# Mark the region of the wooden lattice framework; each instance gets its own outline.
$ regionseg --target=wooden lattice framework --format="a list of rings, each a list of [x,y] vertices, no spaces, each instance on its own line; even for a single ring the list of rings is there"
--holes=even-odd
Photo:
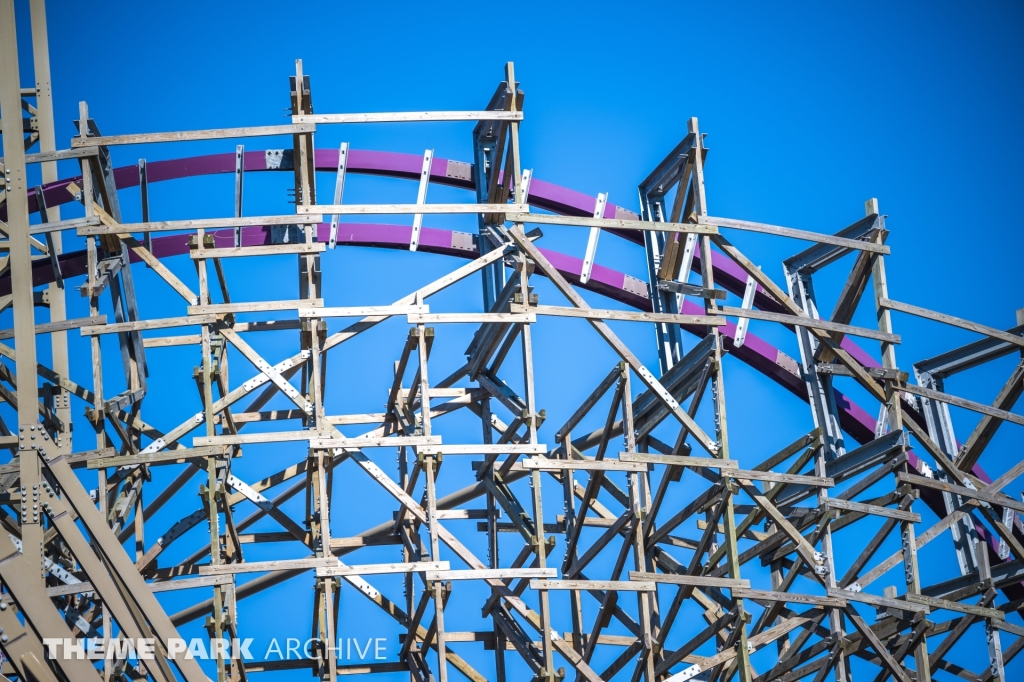
[[[893,300],[885,284],[886,224],[875,200],[867,201],[864,218],[833,235],[710,216],[704,199],[704,141],[693,118],[684,139],[640,186],[640,215],[591,197],[594,213],[531,187],[519,155],[523,102],[511,65],[486,108],[480,111],[349,114],[314,114],[309,78],[298,64],[291,86],[292,123],[264,127],[102,136],[83,102],[70,148],[58,150],[54,128],[43,0],[30,0],[36,88],[21,88],[13,0],[0,0],[0,111],[3,123],[3,309],[13,308],[14,326],[0,346],[0,445],[13,456],[0,470],[3,676],[17,680],[207,679],[196,661],[165,655],[179,625],[206,616],[211,639],[242,637],[237,602],[296,575],[314,575],[312,632],[329,643],[337,636],[339,590],[347,584],[392,615],[407,633],[395,662],[354,665],[340,661],[331,647],[315,648],[312,661],[215,661],[217,680],[245,680],[262,671],[296,668],[333,682],[339,675],[406,671],[411,679],[726,680],[851,679],[851,668],[907,682],[946,673],[972,680],[1005,680],[1003,666],[1024,647],[1024,628],[1006,621],[1022,604],[1024,505],[1004,493],[1024,461],[992,480],[978,464],[1002,422],[1024,423],[1011,409],[1022,390],[1023,362],[990,406],[946,394],[945,377],[1024,349],[1024,325],[1002,331]],[[236,151],[236,217],[159,222],[149,220],[147,165],[116,174],[108,150],[118,145],[291,135],[292,148],[273,153]],[[395,175],[420,179],[416,204],[342,204],[351,150],[315,150],[314,131],[334,123],[474,121],[472,165],[424,156],[420,174],[394,168]],[[413,215],[397,246],[467,257],[470,261],[389,305],[345,307],[345,293],[321,291],[320,274],[341,238],[339,215]],[[809,402],[815,428],[764,462],[741,462],[730,452],[723,370],[733,361],[745,361]],[[532,329],[547,316],[584,318],[620,358],[579,408],[540,410],[534,384]],[[392,318],[405,318],[409,331],[382,414],[332,414],[326,408],[332,388],[323,378],[330,350]],[[147,415],[147,361],[167,347],[185,345],[201,351],[195,416],[178,425]],[[282,256],[298,261],[298,299],[233,304],[221,259]],[[913,365],[914,383],[897,362],[893,311],[977,332],[983,340]],[[159,655],[148,666],[47,657],[42,639],[93,635],[156,639]],[[294,213],[242,218],[242,179],[251,159],[294,173]],[[381,523],[350,537],[331,537],[331,501],[343,486],[373,482],[394,502]],[[814,244],[783,263],[787,281],[780,287],[726,238],[728,230],[761,232]],[[249,484],[232,474],[232,461],[245,446],[306,441],[309,455]],[[594,264],[601,230],[645,245],[648,281],[611,276]],[[461,370],[439,380],[428,371],[437,331],[456,323],[478,325]],[[528,223],[591,228],[586,257],[563,262],[538,248]],[[812,284],[814,273],[851,253],[854,264],[831,317],[821,315]],[[474,312],[432,313],[430,297],[470,276],[483,279],[483,306]],[[655,328],[660,362],[656,376],[606,322],[635,321]],[[918,549],[940,538],[962,577],[927,587],[919,581]],[[176,295],[177,316],[149,317],[147,296],[136,295],[131,271],[148,266],[169,288],[151,296]],[[153,539],[143,520],[198,490],[204,506]],[[439,498],[442,457],[472,456],[475,484]],[[779,352],[746,332],[750,319],[787,326],[796,334],[796,360]],[[477,214],[479,234],[449,233],[445,245],[422,222],[424,214]],[[160,554],[192,527],[208,525],[209,544],[178,565],[160,564]],[[300,542],[309,558],[246,562],[245,543]],[[444,416],[462,409],[480,417],[480,442],[455,444],[445,435]],[[833,385],[856,383],[881,407],[877,421],[866,424]],[[166,614],[154,593],[187,588],[205,589],[208,598],[177,614]],[[964,668],[946,655],[970,628],[983,630],[988,645]],[[836,562],[832,535],[879,520],[857,536],[865,547],[850,564]],[[425,200],[432,181],[476,190],[474,203],[432,205]],[[268,333],[297,342],[290,357],[266,359],[251,346],[252,335]],[[143,222],[124,222],[117,194],[133,183],[143,189]],[[978,412],[980,420],[963,445],[956,440],[947,405]],[[319,202],[315,187],[321,159],[336,166],[334,200]],[[480,631],[446,629],[445,611],[481,610]],[[65,297],[77,276],[91,315],[67,320]],[[360,563],[359,551],[390,543],[403,555],[393,564]],[[604,293],[641,310],[591,309],[578,288]],[[530,290],[533,277],[547,277],[566,300],[542,306]],[[405,592],[389,597],[372,585],[374,574],[402,574]],[[175,466],[181,473],[164,490],[150,490],[150,468]],[[850,325],[865,296],[878,314],[876,330]],[[474,555],[454,529],[486,534],[488,556]],[[71,439],[72,414],[83,409],[96,436]],[[61,235],[70,229],[86,237],[86,252],[63,253]],[[378,448],[397,448],[400,468],[392,475],[379,466]],[[92,356],[69,356],[68,333],[90,338]],[[478,671],[460,651],[492,649],[494,662]],[[58,180],[56,162],[77,158],[82,177]],[[603,428],[580,432],[588,413],[607,402]],[[280,504],[304,492],[306,516],[289,517]],[[70,381],[72,363],[93,366],[91,386]],[[502,365],[511,352],[522,356],[522,375],[509,379]],[[548,443],[537,432],[547,416],[565,420]],[[281,532],[242,533],[265,516],[280,524]],[[880,343],[879,367],[849,337]],[[697,637],[679,639],[681,621],[706,620]],[[488,586],[483,603],[466,598],[466,580]],[[25,164],[41,164],[43,186],[28,187]],[[102,345],[119,344],[121,365],[103,364]],[[59,204],[82,204],[85,217],[61,220]],[[36,336],[49,334],[50,359],[38,358]],[[395,247],[384,227],[365,243]],[[900,537],[899,551],[875,556],[890,536]],[[618,651],[611,665],[594,667],[601,649]],[[714,412],[706,427],[694,419],[702,403]],[[923,505],[941,520],[922,528]],[[743,297],[740,307],[723,305],[727,291]],[[676,535],[686,524],[699,530],[696,540]],[[195,268],[197,292],[179,273]],[[111,374],[126,389],[107,396]],[[768,566],[764,583],[746,565]],[[682,330],[699,339],[684,353]],[[255,432],[248,424],[270,421],[274,429]],[[116,320],[100,314],[109,297]]]

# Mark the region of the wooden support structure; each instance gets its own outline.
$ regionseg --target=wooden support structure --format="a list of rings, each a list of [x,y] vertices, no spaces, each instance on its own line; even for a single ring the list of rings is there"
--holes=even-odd
[[[77,135],[59,144],[55,136],[43,0],[30,0],[30,17],[15,17],[13,0],[0,0],[0,116],[3,126],[2,228],[6,253],[0,279],[0,447],[12,456],[0,466],[1,679],[61,681],[134,679],[248,681],[261,672],[302,669],[323,682],[351,674],[398,673],[412,680],[634,681],[852,679],[854,673],[925,682],[941,671],[970,679],[1001,680],[1024,643],[1024,626],[1014,621],[1024,599],[1024,506],[1018,497],[1022,463],[989,477],[980,469],[997,429],[1024,426],[1014,406],[1024,389],[1024,363],[1018,364],[996,396],[959,397],[944,389],[944,378],[1024,349],[1024,326],[998,329],[893,300],[886,277],[886,218],[871,199],[862,218],[832,234],[709,215],[704,172],[708,154],[697,120],[689,119],[683,139],[639,186],[640,213],[610,204],[605,193],[561,208],[524,167],[520,143],[524,99],[511,62],[482,110],[384,113],[313,113],[313,80],[298,60],[289,82],[290,124],[104,136],[81,102]],[[122,214],[110,147],[219,140],[235,172],[234,215],[166,220],[148,194],[160,162],[138,162],[142,215]],[[433,122],[473,124],[472,164],[418,155],[393,173],[417,184],[388,204],[342,203],[349,173],[389,173],[348,148],[316,149],[317,126]],[[245,638],[274,614],[250,618],[246,599],[302,574],[311,581],[310,648],[301,662],[249,661],[218,652],[206,668],[172,651],[179,627],[202,618],[209,641]],[[353,240],[352,215],[413,216],[366,239],[373,245],[470,259],[428,284],[407,285],[397,301],[372,299],[372,288],[325,290],[321,275]],[[743,452],[729,436],[745,403],[726,396],[726,371],[744,361],[806,399],[810,412],[791,444],[772,454]],[[343,589],[390,615],[398,641],[386,662],[356,665],[334,644],[354,626]],[[903,314],[977,333],[983,339],[916,364],[901,372],[893,318]],[[155,662],[49,657],[44,638],[153,638]],[[586,376],[554,375],[547,361],[547,324],[570,325],[589,342],[566,336],[561,352],[601,345],[618,359]],[[726,237],[744,231],[812,244],[783,263],[785,284],[779,285]],[[243,216],[243,178],[253,169],[285,171],[292,201],[263,216]],[[646,250],[646,281],[600,266],[598,236],[602,254],[632,240]],[[848,255],[854,263],[829,318],[815,293],[815,275]],[[545,250],[535,223],[551,231],[591,228],[583,260]],[[253,300],[251,283],[268,259],[291,263],[295,279],[278,283],[276,299]],[[354,339],[399,350],[370,386],[350,379],[367,363]],[[19,83],[16,22],[30,20],[36,88]],[[649,368],[616,330],[649,324],[656,338],[657,366]],[[442,293],[470,276],[482,279],[483,303],[455,311]],[[429,226],[432,215],[477,215],[477,234],[450,233]],[[429,203],[432,182],[476,190],[462,203]],[[956,571],[959,576],[928,586],[924,547]],[[790,355],[753,336],[749,321],[793,338]],[[583,387],[578,405],[546,404],[552,383]],[[228,140],[273,137],[292,140],[284,149],[255,152]],[[193,606],[168,614],[154,593],[196,594]],[[854,386],[880,419],[863,424],[843,386]],[[978,422],[961,445],[948,412],[953,407]],[[371,510],[357,507],[350,492],[366,487],[387,502]],[[342,397],[376,394],[383,407],[345,409]],[[84,251],[65,255],[61,238],[70,230],[85,239]],[[873,304],[877,326],[852,326],[856,309]],[[318,201],[317,170],[331,173],[335,192]],[[966,652],[957,644],[972,627],[988,644]],[[60,181],[56,161],[78,163],[82,177]],[[70,287],[80,286],[83,313],[68,317]],[[539,302],[537,276],[553,283],[556,300]],[[199,362],[162,362],[186,344]],[[415,271],[388,271],[390,283],[418,282]],[[450,343],[467,325],[475,332],[467,350]],[[30,188],[25,168],[40,163],[43,184]],[[175,371],[196,386],[192,394],[165,379]],[[581,289],[608,296],[609,304],[592,308]],[[856,343],[880,343],[878,367]],[[391,448],[398,456],[395,472],[382,464]],[[68,333],[88,352],[69,353]]]

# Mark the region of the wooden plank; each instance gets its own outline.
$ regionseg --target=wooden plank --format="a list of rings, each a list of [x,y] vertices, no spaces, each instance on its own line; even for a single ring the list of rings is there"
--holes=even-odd
[[[231,575],[243,573],[266,572],[285,570],[303,570],[320,568],[338,562],[333,558],[307,557],[309,558],[275,560],[199,566],[199,575]]]
[[[128,322],[82,328],[80,332],[81,336],[97,336],[107,334],[170,328],[211,324],[220,321],[220,315],[205,314],[190,316]]]
[[[32,153],[25,155],[25,164],[40,163],[45,163],[63,160],[96,156],[98,152],[95,148],[74,148],[53,151]],[[0,164],[3,164],[3,159],[0,157]]]
[[[858,592],[837,588],[827,588],[827,592],[828,596],[878,606],[903,610],[928,613],[930,610],[928,606],[923,604],[913,603],[908,601],[893,598],[881,597],[864,592]]]
[[[838,498],[827,498],[825,501],[826,508],[863,513],[917,523],[921,523],[921,518],[919,514],[907,511],[891,509],[885,507],[840,499]]]
[[[323,299],[301,299],[299,300],[267,301],[257,302],[229,303],[189,306],[186,310],[190,316],[197,315],[218,315],[225,314],[298,310],[313,307],[323,306]]]
[[[770,234],[821,243],[845,247],[851,249],[883,254],[889,254],[891,250],[887,246],[865,241],[844,238],[803,230],[762,223],[725,218],[708,216],[701,218],[701,224],[715,225],[721,228],[730,228],[746,231]]]
[[[442,581],[457,580],[495,579],[508,580],[530,578],[556,578],[558,573],[556,568],[500,568],[496,569],[428,571],[425,578],[429,581],[438,580]]]
[[[593,460],[588,459],[584,460],[573,459],[571,460],[551,459],[540,457],[531,457],[522,461],[523,468],[529,470],[555,471],[564,470],[603,471],[619,471],[646,472],[648,467],[647,463],[637,462],[625,462],[613,459]]]
[[[482,214],[511,212],[528,213],[530,207],[526,204],[347,204],[318,204],[320,205],[297,206],[297,215],[316,214],[359,215],[375,214],[386,215],[411,214]]]
[[[310,447],[314,449],[353,448],[400,447],[405,446],[441,446],[441,436],[388,436],[382,437],[327,438],[310,438]]]
[[[467,323],[536,323],[536,317],[532,314],[500,313],[411,313],[406,316],[409,324]]]
[[[317,577],[350,576],[358,576],[384,574],[400,574],[433,571],[448,571],[450,564],[446,561],[434,561],[353,565],[343,565],[335,559],[328,559],[322,561],[331,562],[326,565],[318,566],[316,571]]]
[[[264,256],[288,254],[301,254],[320,253],[326,250],[326,244],[319,242],[306,243],[302,242],[290,244],[280,244],[256,246],[196,249],[190,250],[190,258],[194,260],[218,258],[225,258],[255,256]]]
[[[733,598],[748,598],[757,600],[807,604],[820,606],[839,607],[845,607],[847,603],[846,599],[830,596],[822,596],[784,592],[771,591],[743,588],[732,589]]]
[[[323,216],[315,212],[308,215],[280,215],[198,219],[167,221],[156,221],[136,223],[119,223],[87,226],[79,228],[78,234],[83,236],[96,235],[147,232],[166,232],[223,229],[250,226],[298,225],[315,224],[322,222]]]
[[[390,316],[429,313],[429,305],[383,305],[381,306],[360,306],[338,307],[302,308],[298,309],[298,317],[303,318],[359,317],[374,316]]]
[[[767,471],[732,469],[723,470],[723,475],[736,479],[757,480],[780,483],[788,483],[824,487],[834,487],[834,479],[827,477],[821,477],[779,473]]]
[[[156,593],[208,587],[231,584],[233,580],[230,576],[218,575],[146,583],[152,593]],[[52,598],[62,596],[92,592],[94,588],[90,582],[80,582],[50,587],[46,587],[47,597]]]
[[[699,468],[732,469],[736,469],[738,465],[737,460],[726,460],[715,458],[667,455],[644,453],[619,452],[620,461],[642,462],[654,464],[661,464]]]
[[[77,218],[45,223],[35,224],[30,227],[30,234],[33,235],[58,232],[67,229],[78,229],[89,226],[101,225],[101,221],[98,216]]]
[[[200,344],[202,339],[201,335],[180,335],[175,336],[152,338],[143,338],[143,344],[145,348],[157,348]]]
[[[804,316],[790,315],[765,311],[727,306],[723,306],[720,310],[723,315],[783,323],[784,324],[844,333],[850,335],[892,343],[900,343],[902,339],[899,335],[876,331],[871,329],[836,323]]]
[[[579,217],[543,214],[520,213],[509,210],[506,214],[506,219],[512,222],[530,224],[548,224],[583,227],[597,227],[603,229],[626,229],[657,232],[667,232],[693,234],[718,234],[717,228],[711,225],[633,220]]]
[[[523,111],[415,111],[413,112],[389,112],[293,115],[292,122],[296,124],[338,124],[447,121],[523,121]]]
[[[910,474],[903,472],[897,472],[897,481],[901,483],[905,482],[916,486],[925,487],[956,494],[969,498],[986,502],[990,504],[1012,509],[1019,512],[1024,513],[1024,505],[1006,496],[986,492],[948,483],[931,478]]]
[[[547,453],[547,445],[543,443],[535,444],[450,444],[420,447],[416,451],[422,455],[467,455],[508,454],[519,454],[534,455]]]
[[[535,579],[530,581],[529,587],[534,590],[550,590],[625,591],[656,592],[656,584],[651,581],[612,581],[590,580],[555,580]]]
[[[211,457],[223,457],[225,453],[223,446],[207,446],[189,449],[185,448],[154,453],[98,458],[87,461],[87,469],[99,469],[111,467],[146,465],[175,464],[193,459]]]
[[[942,313],[885,298],[881,298],[878,303],[880,307],[940,322],[982,334],[1024,348],[1024,337]]]
[[[915,385],[906,384],[900,387],[900,390],[973,411],[1014,423],[1024,426],[1024,416],[995,408],[991,406]]]
[[[749,588],[749,580],[667,573],[655,573],[635,571],[628,571],[630,581],[650,582],[707,588],[726,588],[730,589]]]
[[[960,612],[984,618],[992,618],[998,620],[1005,620],[1005,613],[998,609],[982,607],[924,595],[911,593],[905,595],[905,599],[910,602],[917,604],[923,604],[935,609],[942,609]]]
[[[582,309],[570,307],[540,305],[532,306],[512,303],[510,307],[512,313],[518,313],[588,319],[629,321],[711,326],[725,325],[727,321],[721,316],[692,315],[640,312],[603,309]]]
[[[132,134],[108,136],[72,137],[72,148],[168,142],[240,138],[308,133],[315,132],[315,125],[307,123],[279,125],[212,129],[188,131]]]
[[[93,316],[63,320],[35,325],[35,334],[42,334],[100,325],[105,325],[107,319],[105,315]],[[4,340],[14,338],[15,334],[15,329],[4,329],[0,331],[0,340]]]
[[[207,436],[197,436],[193,438],[193,447],[220,446],[268,443],[300,441],[307,441],[318,436],[317,432],[313,431],[298,430],[298,431],[233,434],[226,434]]]

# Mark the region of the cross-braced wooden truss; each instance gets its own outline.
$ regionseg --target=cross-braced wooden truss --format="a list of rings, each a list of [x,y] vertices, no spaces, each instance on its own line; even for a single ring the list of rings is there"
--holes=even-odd
[[[5,250],[0,302],[15,318],[0,347],[0,444],[13,458],[0,468],[3,677],[21,680],[247,680],[261,672],[292,669],[332,682],[340,675],[399,672],[413,680],[728,680],[867,679],[928,680],[938,675],[1005,681],[1004,665],[1024,647],[1024,628],[1007,620],[1024,602],[1023,505],[1002,491],[1024,471],[1023,461],[993,480],[978,463],[1002,423],[1024,424],[1011,409],[1022,390],[1022,362],[990,406],[944,393],[944,378],[1024,349],[1024,325],[1003,331],[889,299],[885,271],[887,224],[871,199],[864,218],[833,235],[710,216],[704,199],[704,142],[694,118],[684,139],[640,186],[640,214],[530,178],[521,168],[519,136],[524,104],[511,67],[483,111],[316,115],[300,62],[291,83],[292,123],[264,127],[102,136],[83,103],[70,149],[56,150],[42,0],[30,2],[37,88],[20,88],[13,0],[0,0],[0,106],[3,116]],[[177,627],[205,617],[210,640],[247,637],[238,602],[299,575],[313,575],[311,632],[322,643],[336,642],[343,585],[382,608],[406,633],[392,661],[353,664],[322,644],[301,660],[241,660],[220,655],[206,668],[174,651]],[[732,362],[747,363],[808,403],[814,428],[762,462],[730,451],[723,371]],[[361,245],[442,253],[469,261],[388,305],[352,306],[351,291],[322,291],[321,272],[336,246]],[[621,361],[594,370],[594,389],[582,404],[541,410],[534,374],[534,328],[549,316],[584,319]],[[474,121],[472,162],[314,147],[314,131],[334,123]],[[393,317],[408,323],[404,342],[380,414],[336,414],[332,395],[368,389],[327,378],[326,360]],[[149,182],[233,171],[236,178],[236,217],[157,222],[149,218]],[[289,149],[227,154],[114,169],[109,150],[117,145],[291,135]],[[914,383],[897,363],[893,311],[977,332],[983,340],[913,365]],[[195,373],[194,415],[176,424],[146,409],[163,390],[148,369],[168,347],[190,346],[202,356]],[[222,259],[259,260],[283,255],[299,262],[296,299],[232,303],[248,280],[229,277]],[[156,660],[93,661],[49,655],[44,638],[155,639]],[[245,172],[294,171],[294,210],[284,215],[241,217]],[[814,244],[784,262],[785,286],[778,285],[727,239],[727,231],[764,233]],[[419,180],[416,204],[343,204],[345,175],[362,171]],[[332,536],[332,513],[345,508],[345,490],[379,485],[391,503],[361,533]],[[602,229],[647,250],[647,282],[594,264]],[[234,458],[284,441],[309,445],[299,462],[267,457],[265,478],[246,482],[232,472]],[[583,261],[539,248],[536,224],[590,228]],[[849,254],[854,263],[831,316],[822,315],[812,284],[817,272]],[[432,297],[470,277],[483,279],[483,306],[469,313],[431,310]],[[660,367],[648,370],[608,322],[641,322],[655,329]],[[476,327],[460,368],[444,378],[428,371],[455,323]],[[796,360],[746,331],[750,319],[784,326],[796,334]],[[424,214],[478,215],[477,235],[422,227]],[[955,567],[953,579],[922,586],[919,554],[927,544],[929,556]],[[474,482],[446,494],[442,463],[469,459]],[[476,191],[474,203],[426,203],[432,182]],[[203,595],[194,606],[169,615],[155,594],[186,589]],[[247,561],[253,543],[303,549],[304,558]],[[962,445],[954,434],[948,404],[982,415]],[[118,196],[132,186],[142,189],[142,222],[126,222]],[[445,426],[457,412],[478,418],[483,436],[472,442]],[[76,277],[90,310],[87,317],[67,320],[65,296]],[[156,535],[148,522],[161,508],[194,510]],[[588,289],[640,310],[592,309],[577,290]],[[412,225],[355,224],[339,216],[412,215]],[[877,330],[849,324],[865,296],[877,312]],[[547,278],[565,299],[541,306],[530,282]],[[838,390],[843,381],[873,402],[876,420]],[[317,170],[333,173],[334,198],[323,202],[315,191]],[[445,627],[451,613],[477,614],[477,631]],[[83,410],[96,438],[71,437],[72,416]],[[270,358],[255,348],[271,334],[293,347]],[[78,160],[82,176],[58,180],[57,160]],[[70,231],[85,237],[85,251],[64,252],[60,237]],[[68,333],[88,338],[92,354],[68,354]],[[141,267],[160,279],[143,294],[132,282]],[[396,595],[373,585],[384,573],[402,576]],[[173,543],[193,542],[179,563],[162,560]],[[881,367],[850,338],[880,343]],[[956,657],[954,647],[981,632],[986,643]],[[25,164],[41,164],[43,185],[29,188]],[[150,482],[156,466],[177,472],[161,489]],[[59,205],[78,203],[85,217],[61,220]],[[284,511],[284,502],[305,493],[304,515]],[[393,563],[360,560],[392,544]],[[562,423],[548,440],[538,433],[546,417]],[[119,347],[121,363],[103,362],[102,347]],[[49,362],[36,351],[39,335],[49,335]],[[279,531],[245,532],[271,518]],[[728,292],[743,299],[740,307],[723,305]],[[857,551],[834,550],[839,537]],[[697,339],[685,350],[681,331]]]

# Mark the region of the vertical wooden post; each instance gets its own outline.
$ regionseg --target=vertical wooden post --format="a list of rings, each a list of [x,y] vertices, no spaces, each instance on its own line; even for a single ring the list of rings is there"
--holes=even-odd
[[[921,589],[917,557],[917,546],[914,522],[900,521],[906,589],[907,594],[920,594]],[[881,254],[871,253],[871,266],[878,330],[889,334],[893,331],[890,310],[880,305],[881,299],[888,298],[887,281],[884,259]],[[904,426],[898,381],[893,378],[884,379],[885,399],[891,431],[903,430]],[[926,633],[922,635],[915,649],[915,670],[918,682],[930,682],[931,676]],[[881,341],[882,368],[893,370],[897,369],[894,343]],[[865,202],[865,215],[880,214],[877,199],[872,198]],[[879,230],[875,238],[876,243],[881,244],[883,230]],[[909,472],[909,463],[904,463],[899,469]],[[900,445],[899,454],[906,453],[906,445]]]
[[[36,369],[36,348],[28,199],[28,189],[21,108],[19,65],[13,0],[0,0],[0,117],[2,121],[8,240],[15,325],[16,368],[19,434],[27,443],[30,431],[35,431],[38,423],[39,397]],[[45,575],[43,564],[43,528],[38,504],[34,510],[31,500],[38,495],[41,478],[40,463],[33,451],[25,451],[18,457],[22,500],[20,515],[23,559],[41,583]]]

